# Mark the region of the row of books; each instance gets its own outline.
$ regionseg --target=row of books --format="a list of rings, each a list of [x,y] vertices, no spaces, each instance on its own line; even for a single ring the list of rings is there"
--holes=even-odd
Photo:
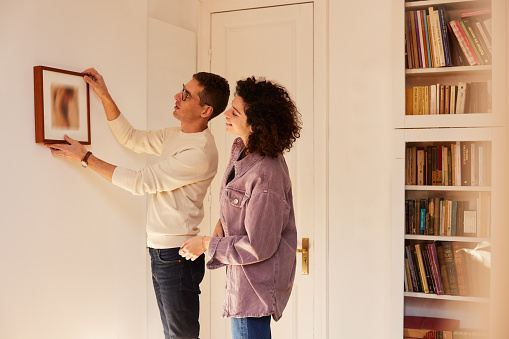
[[[488,225],[479,225],[479,229],[477,220],[478,214],[477,209],[469,209],[470,205],[470,201],[463,201],[449,200],[442,198],[430,198],[428,199],[410,199],[405,201],[405,224],[406,234],[414,234],[441,236],[467,236],[476,237],[487,236]],[[483,219],[479,208],[479,218]],[[487,215],[486,211],[482,211]]]
[[[483,297],[489,297],[489,284],[491,248],[488,243],[475,244],[471,243],[442,241],[444,242],[437,242],[409,244],[405,246],[405,292],[422,292],[428,294]]]
[[[468,82],[470,83],[461,82],[456,85],[451,85],[435,84],[427,86],[415,86],[411,88],[407,88],[405,93],[406,107],[406,115],[424,115],[447,114],[482,113],[489,113],[492,111],[491,106],[491,91],[492,93],[491,81],[483,82]]]
[[[488,165],[491,160],[491,151],[488,142],[481,141],[477,142],[463,141],[458,141],[452,144],[430,145],[416,146],[409,143],[406,148],[406,158],[405,185],[427,185],[450,186],[485,186],[489,185],[489,174]]]
[[[460,13],[460,20],[449,21],[445,10],[443,6],[439,6],[436,10],[431,6],[426,10],[407,11],[405,23],[406,57],[407,68],[424,68],[454,66],[471,65],[469,66],[491,64],[492,60],[491,31],[491,9]]]
[[[469,328],[460,328],[460,320],[454,319],[417,316],[416,316],[404,316],[404,338],[409,339],[486,339],[490,338],[488,329]]]

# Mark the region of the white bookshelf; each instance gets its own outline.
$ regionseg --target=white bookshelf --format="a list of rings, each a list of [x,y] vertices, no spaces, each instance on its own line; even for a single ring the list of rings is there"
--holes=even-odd
[[[493,85],[491,103],[491,109],[487,112],[460,114],[424,115],[405,115],[405,94],[398,96],[398,100],[403,100],[402,111],[394,113],[395,143],[395,176],[401,181],[393,183],[393,200],[400,208],[393,208],[393,230],[397,235],[392,238],[395,244],[408,244],[438,242],[455,242],[467,244],[492,244],[493,229],[500,226],[502,211],[501,198],[503,194],[501,184],[505,164],[501,158],[505,140],[506,113],[505,92],[506,88],[505,77],[506,72],[505,61],[505,32],[502,28],[506,10],[504,1],[455,0],[443,1],[430,1],[404,2],[405,12],[426,9],[441,6],[445,8],[450,20],[459,19],[460,13],[491,7],[493,28],[493,61],[491,65],[409,69],[404,70],[405,88],[435,84],[453,85],[462,82],[490,81]],[[491,163],[487,165],[489,179],[488,186],[447,186],[413,185],[405,184],[405,145],[422,145],[454,143],[458,141],[483,142],[489,145],[491,153]],[[489,228],[484,236],[456,236],[405,234],[405,200],[432,197],[476,201],[480,196],[489,197],[488,224]],[[459,319],[461,328],[490,328],[490,297],[474,295],[458,296],[408,291],[403,291],[403,315],[415,315]],[[403,279],[404,272],[404,247],[393,262],[401,264],[402,268],[397,279]],[[396,83],[395,90],[404,91],[400,83]],[[401,20],[405,20],[405,16],[401,14]]]

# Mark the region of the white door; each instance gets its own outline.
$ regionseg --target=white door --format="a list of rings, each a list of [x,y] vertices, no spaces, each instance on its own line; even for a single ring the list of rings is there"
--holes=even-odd
[[[225,76],[229,82],[233,93],[237,80],[253,75],[277,81],[288,89],[302,116],[303,128],[300,137],[290,152],[285,155],[289,167],[293,186],[294,201],[300,249],[302,238],[310,238],[310,260],[309,275],[301,275],[301,254],[297,254],[297,271],[295,283],[291,298],[281,320],[272,324],[273,338],[313,338],[313,299],[316,276],[313,271],[314,256],[313,241],[314,212],[313,203],[313,106],[313,4],[301,4],[224,12],[211,14],[211,71]],[[225,170],[234,136],[225,134],[225,120],[222,116],[213,120],[211,126],[219,151],[219,165],[218,174],[211,187],[211,218],[213,226],[219,217],[218,193],[220,181]],[[224,269],[211,273],[210,288],[210,338],[230,338],[230,322],[221,319],[225,281],[224,283]],[[206,338],[208,334],[202,332],[202,337]]]

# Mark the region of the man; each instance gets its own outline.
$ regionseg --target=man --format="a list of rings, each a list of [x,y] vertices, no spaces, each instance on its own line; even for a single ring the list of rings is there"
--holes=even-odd
[[[166,338],[199,338],[199,286],[204,274],[204,256],[195,261],[184,260],[177,252],[184,241],[199,233],[198,225],[204,219],[203,199],[210,184],[217,171],[218,155],[213,136],[208,128],[208,121],[221,113],[226,108],[230,92],[227,81],[218,75],[202,72],[193,75],[193,77],[174,98],[176,102],[173,114],[181,123],[181,127],[148,132],[134,129],[121,113],[109,93],[103,78],[94,68],[84,70],[84,78],[101,100],[103,105],[110,128],[119,143],[138,153],[144,152],[160,156],[160,161],[139,171],[118,167],[103,161],[89,152],[77,141],[65,136],[66,144],[55,144],[47,145],[54,156],[61,156],[76,162],[80,162],[114,184],[134,194],[150,194],[147,218],[147,243],[151,257],[153,283]]]

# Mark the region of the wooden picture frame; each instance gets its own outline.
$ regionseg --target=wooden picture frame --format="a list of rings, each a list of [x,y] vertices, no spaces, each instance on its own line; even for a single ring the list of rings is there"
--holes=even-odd
[[[36,143],[65,143],[64,134],[86,145],[91,145],[90,112],[90,105],[89,86],[82,77],[86,74],[43,66],[34,66],[34,93],[35,115],[35,139]]]

